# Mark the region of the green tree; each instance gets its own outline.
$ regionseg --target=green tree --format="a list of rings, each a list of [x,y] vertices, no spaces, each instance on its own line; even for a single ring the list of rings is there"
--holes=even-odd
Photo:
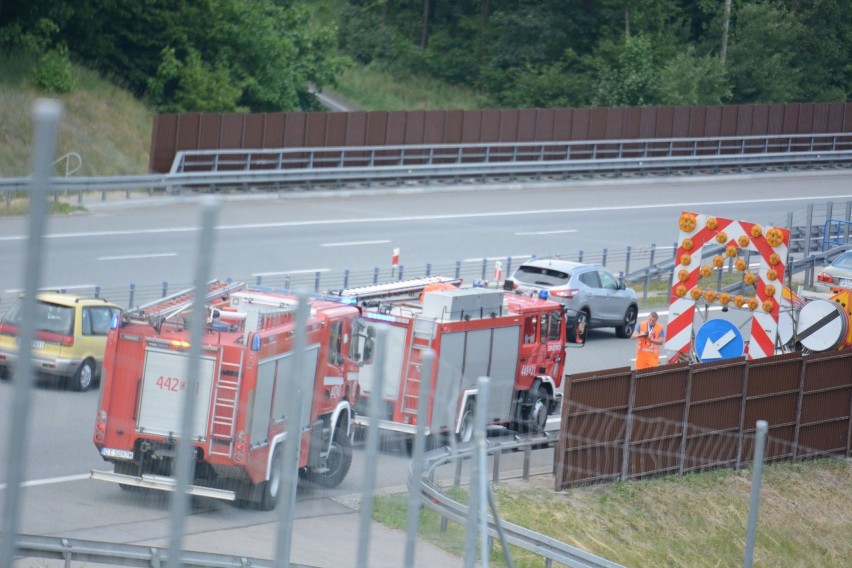
[[[651,39],[645,35],[637,35],[624,38],[622,42],[602,46],[602,51],[611,57],[607,60],[600,59],[598,78],[592,103],[601,106],[631,106],[653,104],[659,100],[657,63]]]
[[[661,68],[659,80],[659,103],[670,105],[718,105],[727,101],[731,94],[721,60],[714,56],[696,56],[694,47],[690,46],[685,50],[677,54]]]
[[[731,43],[729,47],[727,62],[727,71],[731,81],[734,101],[741,103],[776,103],[798,101],[802,91],[800,86],[803,76],[798,63],[798,50],[803,38],[803,26],[794,12],[787,10],[781,2],[770,0],[760,0],[754,3],[741,5],[732,23]]]

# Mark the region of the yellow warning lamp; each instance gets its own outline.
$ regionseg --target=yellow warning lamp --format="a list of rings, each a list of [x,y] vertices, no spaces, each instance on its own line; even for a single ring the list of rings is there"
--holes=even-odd
[[[759,305],[759,302],[757,298],[753,297],[748,300],[748,308],[753,311],[756,310]]]
[[[679,225],[680,229],[684,232],[691,232],[695,229],[696,225],[696,218],[694,214],[688,213],[683,213],[680,217],[679,221]]]
[[[707,229],[711,230],[715,230],[718,226],[718,222],[716,218],[714,217],[708,217],[706,221],[706,225]]]
[[[713,267],[720,268],[724,265],[724,259],[725,258],[720,255],[715,255],[712,260]]]
[[[682,269],[678,271],[678,280],[682,282],[686,282],[689,279],[690,273],[687,269]]]
[[[712,273],[712,268],[708,265],[703,265],[702,267],[701,265],[699,272],[701,276],[705,278],[710,276]]]
[[[719,244],[723,244],[727,242],[728,238],[727,234],[723,231],[722,231],[717,234],[715,238],[716,240]]]
[[[701,298],[703,292],[700,287],[695,286],[690,292],[691,297],[695,300],[697,300]]]
[[[731,296],[730,294],[726,292],[722,292],[719,296],[719,301],[722,305],[726,305],[725,306],[729,304],[731,300]]]
[[[745,248],[749,246],[750,240],[747,235],[742,235],[738,237],[738,241],[737,241],[740,247]]]
[[[709,289],[704,292],[704,297],[706,301],[711,303],[715,301],[717,297],[717,294],[715,290]]]
[[[736,257],[738,253],[738,250],[736,246],[730,245],[726,247],[725,252],[726,256],[730,257],[731,258]]]
[[[775,266],[779,264],[781,260],[779,255],[776,253],[772,253],[769,257],[768,259],[768,263],[773,266]]]
[[[766,312],[772,312],[774,308],[774,303],[770,300],[765,300],[763,303],[763,310]]]
[[[681,256],[680,261],[682,265],[687,266],[691,263],[691,257],[689,254],[685,254]]]
[[[764,291],[767,296],[772,297],[776,294],[776,289],[774,285],[769,284],[765,286]]]
[[[777,279],[778,278],[778,274],[776,269],[769,269],[767,272],[766,276],[768,280],[773,281]]]
[[[682,243],[682,248],[687,251],[693,250],[692,249],[694,245],[694,244],[691,238],[685,238]]]
[[[759,238],[762,234],[762,228],[758,225],[753,225],[750,230],[750,232],[753,238]]]
[[[738,258],[735,263],[735,269],[741,272],[746,270],[747,266],[747,265],[746,261],[742,258]]]
[[[766,232],[765,238],[768,244],[773,247],[776,247],[782,244],[783,240],[783,234],[781,230],[777,228],[773,227]]]
[[[675,288],[675,292],[677,296],[682,298],[686,295],[687,291],[687,289],[685,285],[681,284]]]
[[[734,297],[734,303],[736,307],[740,308],[746,303],[746,299],[743,295],[738,295]]]
[[[743,276],[743,280],[746,285],[750,286],[754,285],[756,278],[754,274],[750,272],[746,272]]]

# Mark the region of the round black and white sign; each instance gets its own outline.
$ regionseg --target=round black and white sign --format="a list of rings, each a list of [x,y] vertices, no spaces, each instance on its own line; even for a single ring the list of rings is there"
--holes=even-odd
[[[804,347],[813,351],[825,351],[835,349],[845,340],[849,326],[849,317],[842,306],[828,300],[814,300],[807,303],[800,311],[797,329],[798,340]]]

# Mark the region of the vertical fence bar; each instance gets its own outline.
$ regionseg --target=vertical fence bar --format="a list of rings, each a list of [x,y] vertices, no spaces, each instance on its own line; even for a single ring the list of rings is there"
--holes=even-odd
[[[380,270],[379,267],[375,267],[374,269],[373,278],[373,284],[377,284],[378,283],[379,273]]]
[[[371,396],[369,400],[369,419],[366,447],[366,459],[360,515],[359,540],[357,555],[357,568],[368,568],[369,544],[376,483],[376,476],[378,464],[379,436],[378,423],[382,414],[381,409],[383,402],[381,396]],[[379,328],[377,332],[376,341],[377,350],[375,358],[375,382],[372,393],[384,393],[386,351],[388,345],[387,330]]]
[[[629,274],[629,270],[630,262],[631,258],[632,248],[631,246],[627,246],[624,272],[625,274]]]
[[[0,526],[0,566],[12,566],[16,548],[16,536],[18,532],[20,503],[20,490],[28,441],[29,412],[31,408],[33,373],[32,345],[36,332],[36,300],[35,293],[40,283],[44,243],[44,233],[47,216],[52,162],[55,154],[58,125],[62,111],[61,102],[40,98],[34,104],[32,114],[35,125],[32,171],[30,186],[30,208],[27,253],[23,267],[25,296],[23,301],[19,356],[14,375],[12,415],[8,435],[8,456],[14,456],[6,462],[6,486],[2,522]]]
[[[272,467],[283,467],[281,495],[285,500],[279,511],[276,558],[276,567],[289,568],[292,551],[292,537],[295,513],[296,493],[298,481],[300,436],[288,434],[283,443],[283,454],[280,462],[273,458]],[[296,331],[293,347],[293,365],[292,372],[294,377],[302,377],[302,385],[298,381],[295,396],[288,396],[285,411],[288,416],[292,416],[293,420],[288,422],[288,432],[301,433],[300,425],[305,421],[302,415],[302,403],[305,392],[313,391],[313,376],[303,376],[304,355],[307,344],[306,326],[310,309],[310,305],[307,296],[302,293],[297,293],[298,300],[296,316]]]
[[[417,411],[418,419],[414,442],[414,449],[411,464],[411,480],[418,485],[411,488],[409,495],[405,557],[404,567],[415,566],[415,556],[417,537],[419,526],[419,515],[421,508],[421,494],[419,490],[419,486],[422,480],[423,464],[423,456],[425,452],[426,443],[425,426],[427,419],[427,402],[430,398],[426,396],[418,396],[418,404]],[[421,392],[431,392],[431,381],[434,352],[430,350],[425,350],[422,355],[420,372],[421,380]]]
[[[425,276],[427,277],[431,276],[431,271],[432,267],[431,263],[426,263],[426,267]]]
[[[753,556],[755,541],[760,492],[761,488],[764,453],[768,428],[768,423],[763,420],[758,420],[757,425],[755,449],[753,467],[753,475],[746,540],[746,544],[744,558],[744,568],[751,568],[753,565]]]
[[[129,292],[128,309],[132,309],[134,302],[135,291],[135,287],[136,287],[134,283],[131,283],[129,288]]]
[[[163,281],[162,286],[162,296],[160,297],[164,298],[167,296],[168,288],[168,283],[167,281]]]
[[[602,260],[601,264],[605,267],[606,266],[607,258],[607,250],[605,247],[602,252]]]
[[[287,274],[284,279],[284,288],[288,290],[291,289],[291,275]]]
[[[461,261],[457,259],[455,266],[455,277],[456,279],[460,278],[461,266]]]
[[[320,289],[320,285],[321,273],[318,271],[315,272],[314,287],[314,293],[318,293]]]
[[[196,253],[197,262],[195,277],[195,287],[190,328],[190,339],[189,358],[186,363],[186,388],[183,403],[180,432],[176,458],[175,489],[171,503],[171,524],[169,544],[168,564],[169,568],[178,568],[182,565],[181,552],[189,500],[187,489],[193,474],[194,466],[192,462],[193,446],[191,442],[196,413],[197,399],[189,393],[196,393],[199,382],[198,376],[200,367],[201,347],[206,319],[206,299],[203,292],[211,270],[211,262],[215,240],[215,226],[219,205],[219,199],[208,197],[202,202],[201,227]]]

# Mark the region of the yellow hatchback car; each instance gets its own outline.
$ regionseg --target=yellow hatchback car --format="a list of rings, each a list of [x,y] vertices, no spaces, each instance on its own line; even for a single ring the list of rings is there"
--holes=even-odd
[[[121,308],[102,299],[90,298],[59,292],[41,292],[37,294],[36,323],[36,333],[32,351],[34,371],[40,376],[59,377],[72,390],[85,391],[99,382],[107,338],[113,318],[120,318]],[[19,340],[23,302],[21,298],[0,321],[0,378],[9,378],[18,359]]]

